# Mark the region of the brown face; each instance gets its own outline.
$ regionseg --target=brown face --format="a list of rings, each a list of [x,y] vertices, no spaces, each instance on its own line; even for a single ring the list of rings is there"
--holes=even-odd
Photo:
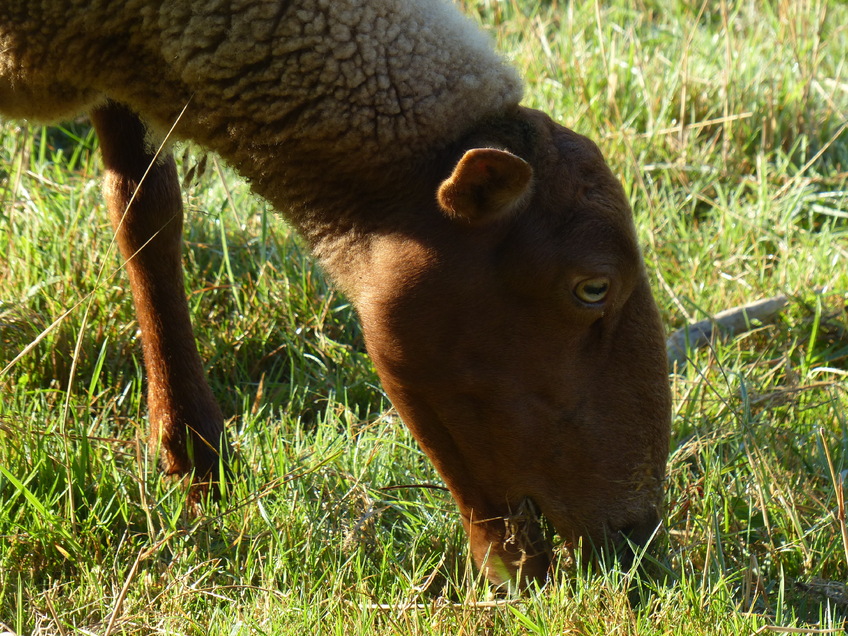
[[[663,333],[636,242],[630,210],[622,190],[592,142],[552,123],[545,115],[522,109],[517,116],[532,126],[529,145],[514,154],[492,149],[469,149],[443,185],[419,229],[388,233],[375,241],[368,276],[357,303],[370,352],[390,398],[447,483],[461,510],[475,559],[493,582],[544,578],[549,562],[549,550],[535,517],[541,511],[566,542],[600,545],[629,537],[638,542],[648,539],[659,522],[669,430],[670,404]]]

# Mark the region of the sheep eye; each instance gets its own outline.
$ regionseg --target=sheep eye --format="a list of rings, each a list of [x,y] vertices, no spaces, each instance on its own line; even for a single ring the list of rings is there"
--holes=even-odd
[[[610,287],[610,280],[606,277],[598,277],[584,280],[577,284],[573,292],[576,298],[584,303],[591,304],[596,304],[602,302],[608,294]]]

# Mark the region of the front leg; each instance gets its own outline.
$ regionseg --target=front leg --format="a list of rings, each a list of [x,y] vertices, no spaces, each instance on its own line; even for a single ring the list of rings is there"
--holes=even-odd
[[[144,359],[147,376],[151,447],[161,449],[163,468],[169,474],[186,474],[194,468],[196,483],[217,479],[220,455],[227,450],[221,411],[210,390],[195,342],[185,295],[181,257],[183,212],[179,182],[173,157],[169,154],[154,161],[154,152],[148,142],[146,128],[138,116],[120,104],[108,102],[92,112],[92,120],[98,134],[105,168],[104,193],[110,217],[129,277],[135,308],[141,331]]]

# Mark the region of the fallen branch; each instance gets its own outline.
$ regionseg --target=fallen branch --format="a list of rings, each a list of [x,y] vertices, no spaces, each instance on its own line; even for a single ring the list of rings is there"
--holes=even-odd
[[[806,628],[786,627],[772,626],[766,625],[757,630],[754,635],[757,635],[766,633],[791,634],[797,634],[814,635],[827,634],[844,633],[844,627],[828,628]]]
[[[667,340],[666,344],[669,368],[678,371],[683,369],[689,357],[689,352],[708,345],[717,337],[729,338],[739,333],[750,331],[753,327],[774,322],[781,311],[788,303],[788,299],[784,294],[723,311],[711,318],[690,324],[675,331]]]

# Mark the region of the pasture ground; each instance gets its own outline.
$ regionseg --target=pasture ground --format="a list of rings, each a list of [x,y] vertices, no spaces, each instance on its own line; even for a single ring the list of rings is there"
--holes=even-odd
[[[178,148],[187,190],[187,288],[200,347],[239,455],[238,478],[221,502],[190,511],[182,485],[159,476],[144,447],[145,411],[139,345],[128,290],[99,195],[97,143],[84,121],[50,129],[5,122],[0,129],[0,369],[0,437],[0,628],[20,634],[703,634],[842,633],[848,611],[848,543],[843,496],[848,457],[848,5],[835,0],[724,1],[645,0],[586,3],[466,0],[465,9],[480,20],[527,78],[527,102],[597,140],[631,198],[653,286],[669,330],[732,306],[785,292],[792,301],[778,322],[698,353],[684,372],[672,378],[675,402],[668,480],[669,557],[659,566],[666,583],[644,582],[628,603],[635,574],[610,565],[580,577],[564,568],[546,588],[520,597],[495,598],[469,567],[464,537],[451,499],[380,391],[349,303],[327,284],[298,238],[223,165],[191,148]]]

